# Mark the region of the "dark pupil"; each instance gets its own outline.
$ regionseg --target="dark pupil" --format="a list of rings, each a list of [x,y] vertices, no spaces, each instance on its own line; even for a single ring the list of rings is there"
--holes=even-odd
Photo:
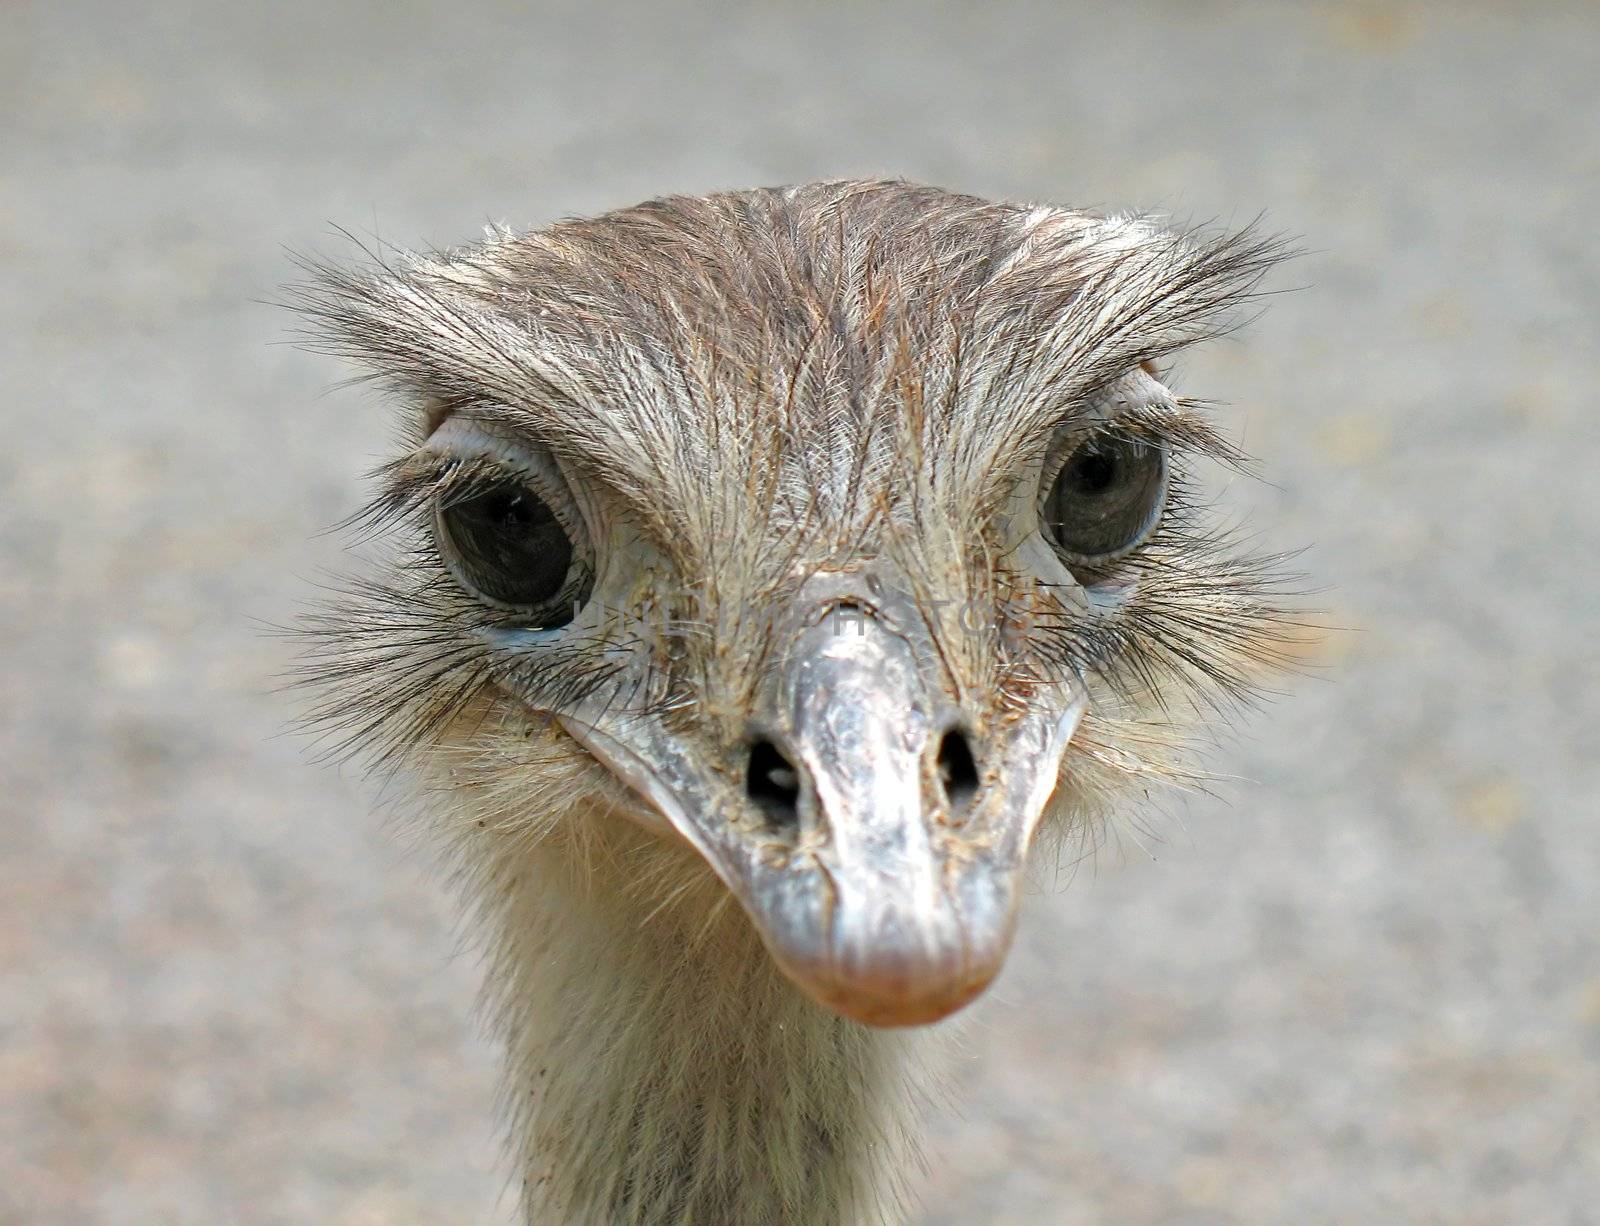
[[[1069,478],[1078,493],[1090,497],[1104,494],[1115,483],[1118,473],[1118,464],[1115,455],[1099,450],[1090,450],[1075,458],[1069,465]]]
[[[474,588],[496,601],[521,607],[547,605],[563,592],[572,564],[572,546],[567,534],[546,503],[524,487],[507,484],[443,507],[441,517],[460,565]],[[540,624],[557,625],[571,619],[571,609],[550,609]]]
[[[486,517],[493,519],[498,527],[504,530],[520,528],[530,523],[535,518],[527,501],[520,493],[512,494],[502,493],[486,496],[485,501]]]

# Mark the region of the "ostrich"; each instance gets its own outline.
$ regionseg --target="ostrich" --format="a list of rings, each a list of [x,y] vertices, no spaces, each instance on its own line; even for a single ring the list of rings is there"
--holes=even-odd
[[[963,1008],[993,980],[1011,943],[1028,862],[1098,828],[1116,804],[1184,773],[1186,735],[1254,686],[1281,641],[1270,560],[1241,555],[1227,532],[1205,527],[1191,470],[1200,457],[1238,460],[1199,404],[1166,387],[1166,358],[1230,325],[1279,252],[1260,236],[1171,233],[1144,219],[999,203],[902,182],[851,181],[663,199],[526,234],[497,229],[465,250],[372,257],[355,267],[315,259],[294,298],[318,344],[355,360],[402,408],[405,442],[360,521],[387,543],[383,567],[308,618],[307,671],[321,688],[313,716],[335,744],[409,779],[485,936],[488,1013],[506,1049],[505,1109],[528,1222],[846,1223],[898,1220],[906,1208],[925,1025]]]

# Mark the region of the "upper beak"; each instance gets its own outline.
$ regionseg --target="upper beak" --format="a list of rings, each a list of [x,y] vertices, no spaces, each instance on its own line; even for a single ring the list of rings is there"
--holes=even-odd
[[[570,732],[642,795],[694,846],[738,897],[780,968],[815,1000],[842,1014],[876,1026],[934,1022],[973,1000],[996,976],[1013,939],[1023,863],[1034,828],[1055,787],[1059,762],[1083,707],[1079,693],[1034,694],[1029,712],[1008,717],[961,710],[937,676],[939,659],[919,618],[853,610],[850,617],[824,616],[799,630],[772,683],[742,771],[707,772],[678,735],[647,717],[562,720]]]

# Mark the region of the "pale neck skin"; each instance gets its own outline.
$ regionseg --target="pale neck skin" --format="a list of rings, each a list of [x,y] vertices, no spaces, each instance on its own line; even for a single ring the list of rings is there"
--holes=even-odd
[[[588,816],[583,839],[548,837],[535,847],[506,841],[479,882],[491,933],[490,994],[507,1054],[506,1096],[527,1221],[545,1223],[771,1223],[838,1226],[901,1220],[904,1174],[915,1158],[905,1130],[911,1113],[914,1032],[873,1030],[830,1014],[803,996],[779,973],[737,906],[687,850],[664,846],[620,817]]]

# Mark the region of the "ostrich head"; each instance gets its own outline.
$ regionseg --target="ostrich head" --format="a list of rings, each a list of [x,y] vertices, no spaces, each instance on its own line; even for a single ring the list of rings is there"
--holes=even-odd
[[[409,406],[404,454],[384,469],[371,523],[403,525],[390,572],[317,621],[313,663],[330,688],[322,716],[377,752],[419,761],[467,840],[497,840],[489,876],[513,877],[520,854],[553,841],[617,862],[643,913],[724,913],[731,898],[784,974],[828,1010],[877,1026],[931,1022],[963,1006],[994,978],[1012,939],[1025,860],[1044,829],[1069,830],[1120,784],[1141,787],[1168,771],[1165,752],[1191,714],[1248,685],[1275,625],[1260,568],[1201,525],[1187,471],[1198,456],[1232,458],[1199,409],[1161,381],[1166,357],[1221,328],[1273,260],[1273,246],[1248,235],[1204,239],[1058,208],[1002,205],[903,183],[847,182],[663,200],[523,236],[499,231],[473,249],[393,259],[359,272],[320,265],[302,301],[326,342],[366,363]],[[621,845],[600,846],[618,818],[630,833]]]

